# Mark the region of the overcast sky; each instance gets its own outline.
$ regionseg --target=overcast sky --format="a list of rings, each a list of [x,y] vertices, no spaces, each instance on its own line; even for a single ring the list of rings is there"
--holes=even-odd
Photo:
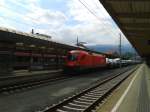
[[[75,44],[77,36],[79,37],[79,41],[81,41],[85,42],[89,44],[114,44],[118,45],[119,43],[119,33],[120,31],[111,18],[100,3],[99,0],[0,0],[0,26],[2,27],[11,28],[20,31],[26,32],[30,33],[32,28],[36,32],[51,35],[53,40],[70,44]],[[124,37],[122,33],[122,35],[124,44],[128,44],[127,40]]]

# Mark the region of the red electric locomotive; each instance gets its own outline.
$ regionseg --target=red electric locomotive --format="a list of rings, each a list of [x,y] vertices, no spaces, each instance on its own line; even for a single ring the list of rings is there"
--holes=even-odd
[[[103,55],[98,54],[85,51],[81,50],[71,50],[73,51],[69,51],[66,58],[66,63],[64,69],[65,70],[69,71],[72,70],[79,70],[88,69],[92,68],[105,67],[107,66],[106,61],[106,57]]]

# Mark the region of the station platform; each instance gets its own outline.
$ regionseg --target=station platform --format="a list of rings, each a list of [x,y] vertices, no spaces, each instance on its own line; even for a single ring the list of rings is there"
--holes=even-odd
[[[145,64],[141,64],[139,68],[118,87],[106,100],[101,106],[97,108],[97,112],[150,112],[150,68]]]

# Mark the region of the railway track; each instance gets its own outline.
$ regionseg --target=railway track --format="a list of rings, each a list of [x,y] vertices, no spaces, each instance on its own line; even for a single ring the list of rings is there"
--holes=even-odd
[[[55,76],[51,76],[50,74],[35,75],[23,76],[18,76],[8,77],[4,77],[0,78],[0,94],[2,93],[9,94],[13,93],[20,92],[31,89],[42,86],[42,85],[46,85],[54,82],[70,79],[76,76],[68,75],[63,75],[59,72],[57,72]]]
[[[64,75],[63,73],[63,76],[60,72],[56,72],[54,76],[50,76],[53,74],[43,74],[23,76],[17,76],[5,77],[1,77],[0,80],[0,94],[3,93],[8,94],[13,93],[20,92],[31,89],[44,85],[47,85],[54,82],[70,79],[76,76],[74,75],[75,76],[71,75],[68,75],[70,74]]]
[[[52,77],[48,74],[46,74],[42,75],[44,74],[36,76],[35,75],[33,76],[22,76],[2,78],[0,78],[0,94],[3,93],[12,93],[19,92],[25,90],[31,89],[35,87],[37,87],[51,83],[56,82],[62,80],[64,80],[72,78],[73,76],[68,77],[68,75],[60,75],[52,76]],[[60,74],[59,72],[58,74]]]
[[[65,100],[57,104],[51,105],[53,106],[48,107],[41,111],[37,111],[40,112],[91,112],[94,108],[95,110],[96,105],[97,105],[103,101],[104,99],[105,98],[118,86],[128,77],[138,68],[138,66],[133,69],[130,68],[130,71],[129,69],[119,73],[101,81],[98,83],[84,90],[79,93],[74,94],[73,96],[68,98],[69,99],[63,99]]]

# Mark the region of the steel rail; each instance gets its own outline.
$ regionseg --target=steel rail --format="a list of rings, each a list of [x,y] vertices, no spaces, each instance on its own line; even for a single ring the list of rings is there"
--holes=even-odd
[[[84,90],[79,93],[74,94],[72,97],[68,97],[68,99],[63,99],[65,100],[57,104],[55,104],[49,107],[47,107],[43,110],[39,112],[89,112],[93,109],[94,109],[97,104],[98,104],[108,95],[117,87],[128,77],[139,67],[137,66],[133,68],[129,68],[126,70],[101,81],[97,84],[91,86],[93,87],[90,87]],[[125,74],[126,72],[126,76]]]
[[[57,76],[52,76],[51,78],[50,74],[48,74],[44,76],[40,75],[42,76],[38,75],[40,76],[29,76],[23,77],[25,76],[21,77],[12,77],[8,78],[5,80],[0,82],[0,93],[4,93],[8,92],[6,93],[12,92],[10,93],[20,90],[25,90],[30,89],[34,87],[40,86],[46,84],[52,83],[58,81],[69,79],[73,77],[73,76],[64,75],[60,76],[59,75]]]

